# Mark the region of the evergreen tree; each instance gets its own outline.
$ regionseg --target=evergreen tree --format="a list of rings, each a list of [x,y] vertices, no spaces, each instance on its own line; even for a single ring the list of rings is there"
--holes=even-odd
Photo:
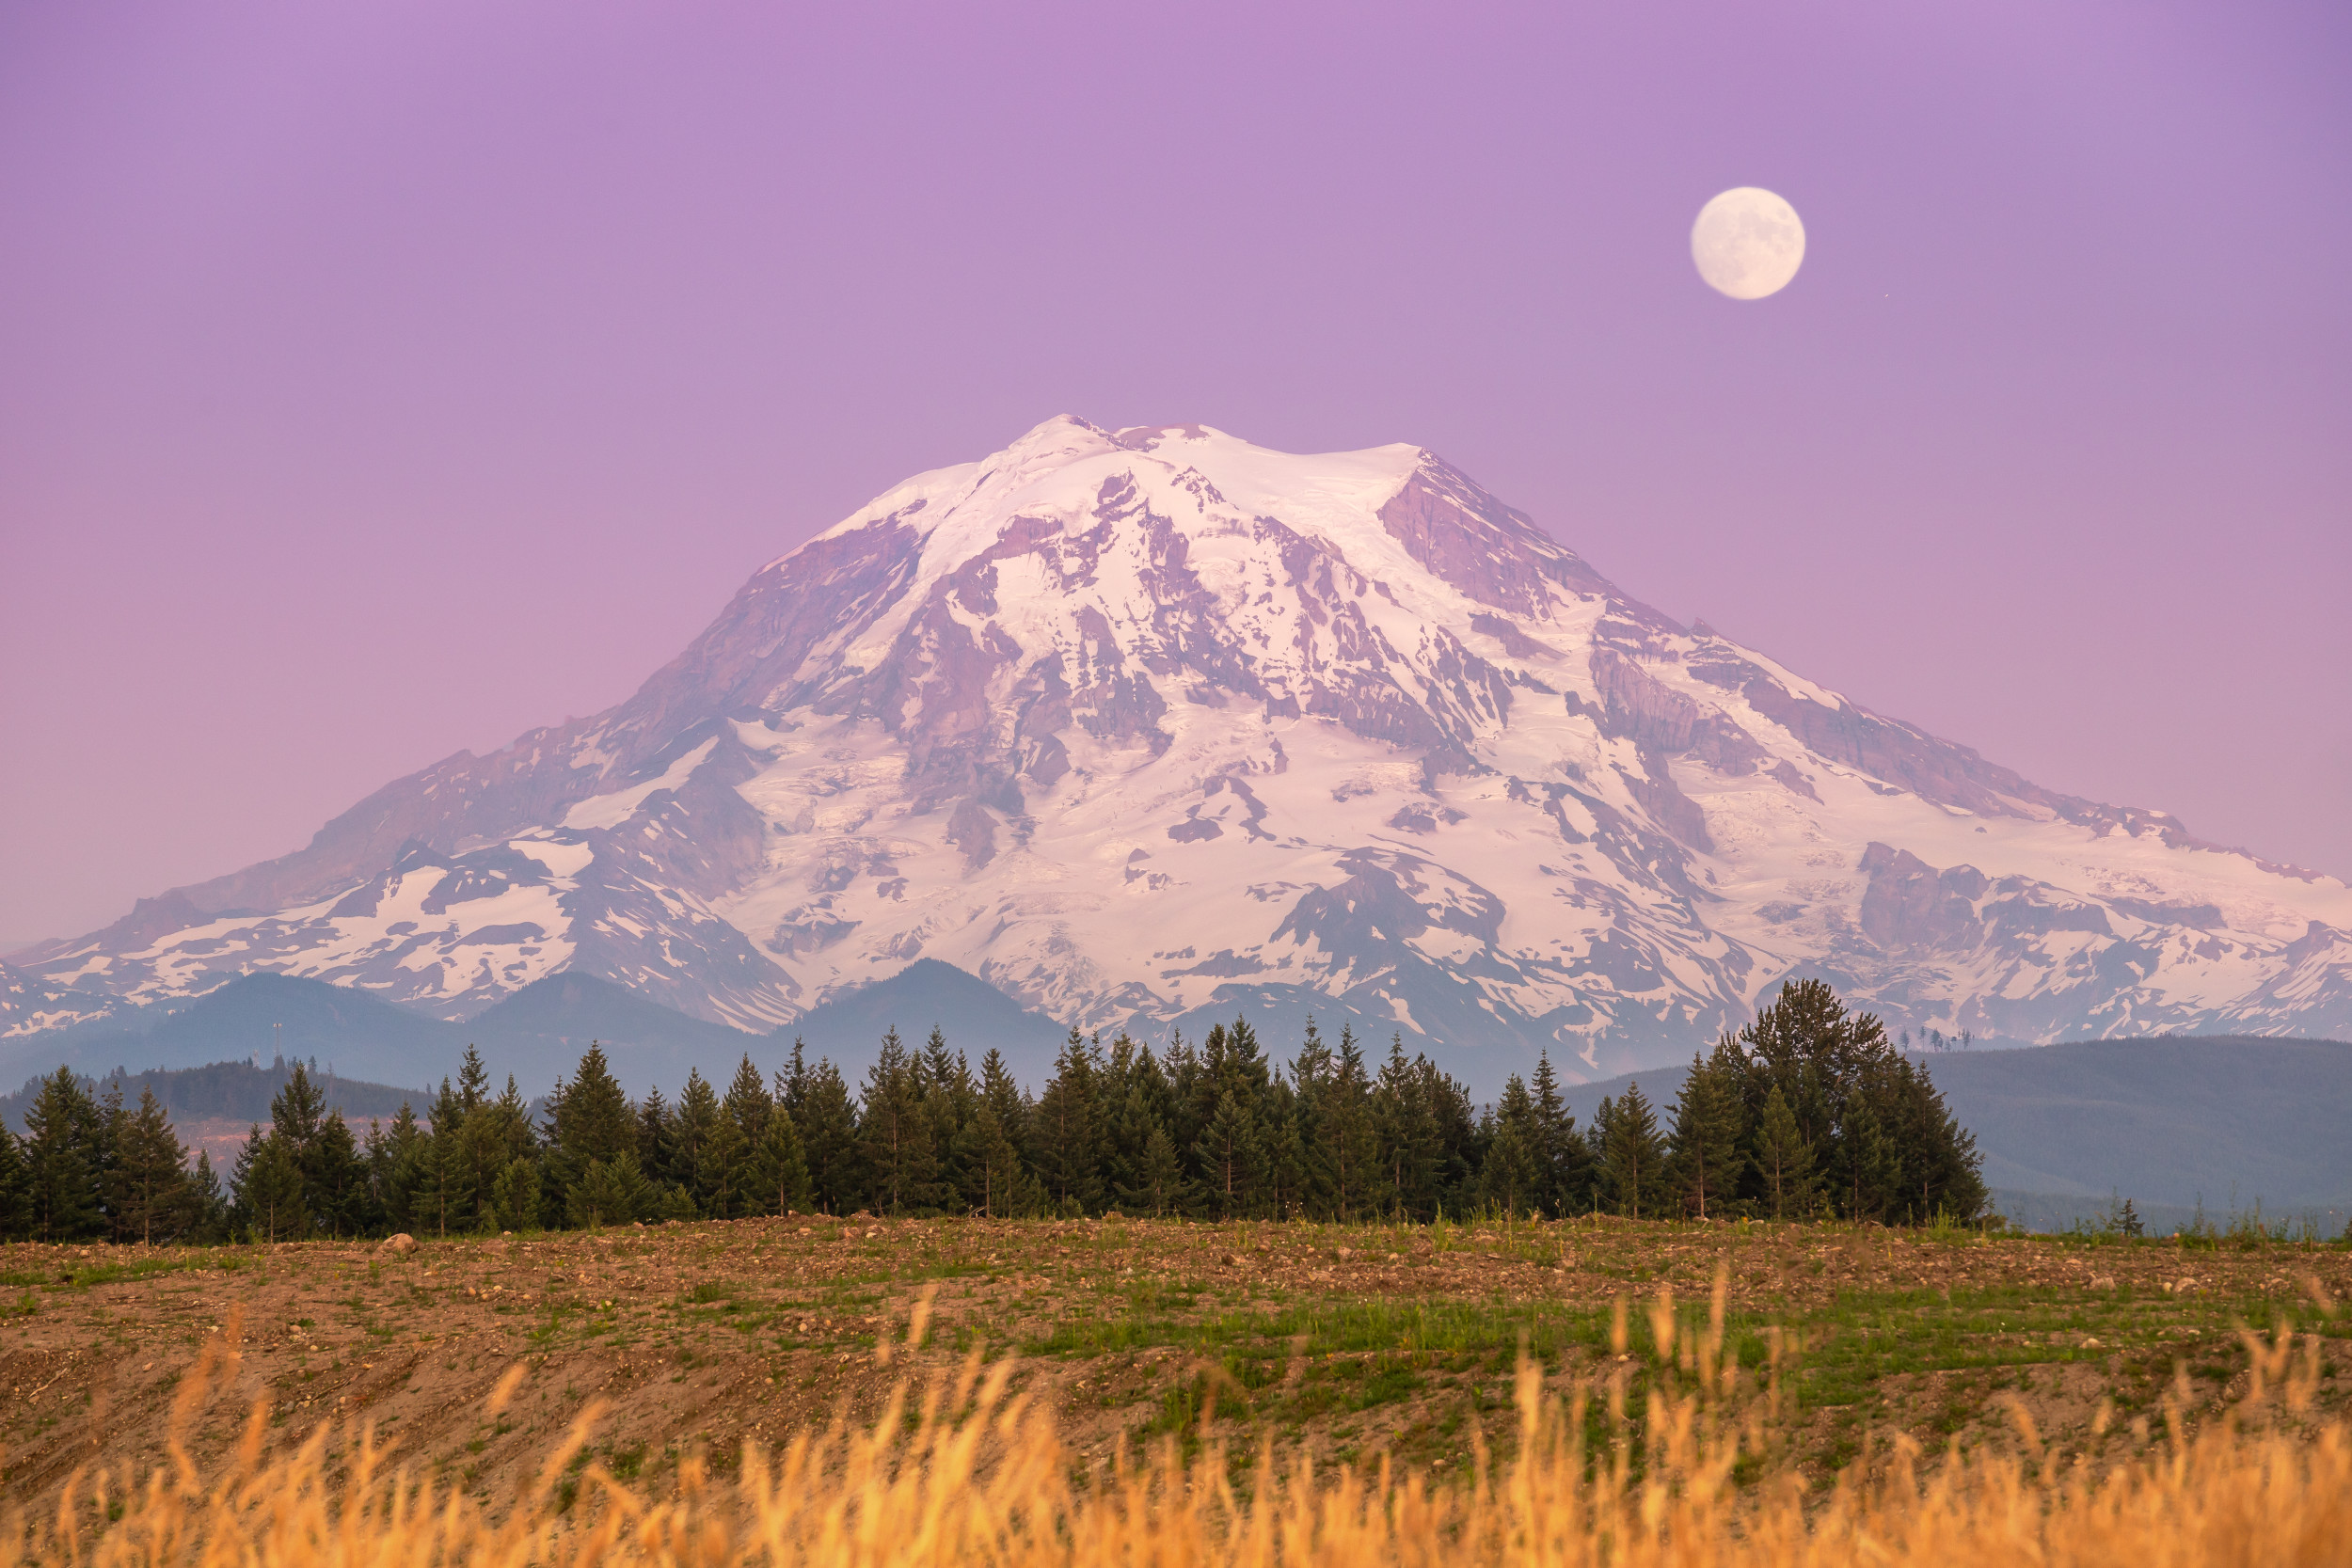
[[[1596,1114],[1602,1199],[1619,1214],[1630,1218],[1656,1217],[1666,1206],[1665,1150],[1653,1108],[1635,1081],[1615,1101],[1604,1099]]]
[[[808,1209],[813,1203],[812,1185],[803,1151],[791,1116],[780,1113],[771,1114],[761,1123],[757,1141],[751,1147],[741,1169],[739,1186],[743,1213],[780,1214]]]
[[[1852,1216],[1925,1222],[1940,1212],[1971,1219],[1985,1204],[1980,1157],[1922,1070],[1898,1051],[1876,1016],[1850,1014],[1829,986],[1818,980],[1793,980],[1743,1029],[1718,1045],[1715,1060],[1734,1067],[1742,1079],[1750,1161],[1747,1190],[1760,1206],[1797,1212],[1787,1193],[1774,1201],[1765,1148],[1765,1108],[1772,1091],[1779,1091],[1795,1134],[1783,1126],[1773,1134],[1773,1148],[1785,1162],[1802,1148],[1811,1153],[1811,1172],[1826,1178],[1826,1199],[1836,1211]]]
[[[1295,1203],[1298,1212],[1319,1219],[1329,1219],[1336,1212],[1335,1183],[1327,1152],[1323,1147],[1326,1103],[1336,1069],[1334,1054],[1311,1014],[1305,1023],[1301,1046],[1291,1061],[1288,1073],[1288,1104],[1282,1117],[1291,1124],[1286,1131],[1275,1131],[1271,1142],[1283,1147],[1295,1137],[1295,1155],[1279,1147],[1274,1156],[1278,1167],[1291,1158],[1296,1161]],[[1277,1188],[1290,1185],[1278,1175]]]
[[[571,1226],[590,1228],[628,1223],[660,1214],[663,1194],[645,1179],[633,1149],[624,1149],[612,1159],[592,1158],[564,1193],[565,1212]]]
[[[715,1089],[691,1067],[676,1108],[675,1156],[666,1179],[685,1188],[704,1212],[720,1213],[708,1205],[724,1201],[729,1161],[739,1163],[747,1150],[739,1132],[733,1140],[727,1140],[722,1127],[728,1121]],[[737,1132],[730,1124],[724,1132]]]
[[[1898,1216],[1915,1224],[1929,1224],[1940,1214],[1963,1222],[1974,1218],[1987,1208],[1991,1196],[1981,1179],[1981,1161],[1972,1134],[1960,1126],[1928,1072],[1916,1063],[1898,1057],[1886,1080],[1884,1121],[1900,1153],[1899,1191],[1889,1193],[1889,1205]]]
[[[462,1058],[457,1088],[462,1110],[468,1115],[489,1102],[487,1073],[477,1048],[469,1042]]]
[[[1097,1088],[1104,1115],[1101,1167],[1105,1201],[1129,1209],[1151,1206],[1135,1196],[1142,1190],[1142,1163],[1152,1131],[1164,1128],[1168,1087],[1152,1053],[1122,1033],[1109,1051]]]
[[[257,1240],[268,1243],[299,1238],[308,1232],[310,1221],[304,1205],[305,1189],[302,1171],[294,1151],[275,1131],[265,1133],[255,1124],[239,1156],[230,1180],[234,1212],[240,1224]]]
[[[1374,1119],[1380,1163],[1380,1210],[1401,1219],[1425,1220],[1434,1216],[1440,1199],[1439,1168],[1442,1151],[1437,1121],[1427,1101],[1425,1078],[1404,1054],[1400,1035],[1392,1037],[1391,1050],[1374,1092]]]
[[[29,1233],[40,1241],[57,1243],[79,1241],[100,1234],[104,1223],[100,1201],[99,1180],[103,1155],[99,1108],[68,1067],[60,1067],[45,1080],[24,1116],[24,1180]]]
[[[0,1123],[0,1240],[27,1239],[32,1233],[32,1211],[29,1172],[23,1142],[9,1129]]]
[[[1775,1220],[1806,1211],[1815,1188],[1813,1146],[1804,1137],[1782,1088],[1775,1083],[1768,1092],[1755,1148],[1754,1163],[1762,1177],[1771,1212]]]
[[[993,1048],[983,1058],[981,1080],[978,1085],[979,1101],[992,1110],[1025,1168],[1031,1168],[1031,1123],[1034,1106],[1011,1074],[1000,1053]]]
[[[1297,1218],[1307,1213],[1315,1184],[1307,1146],[1307,1114],[1292,1085],[1275,1074],[1262,1101],[1258,1117],[1263,1162],[1260,1178],[1259,1212],[1278,1219]]]
[[[1220,1095],[1216,1106],[1194,1148],[1194,1167],[1202,1173],[1196,1199],[1206,1215],[1218,1220],[1242,1216],[1249,1212],[1261,1156],[1258,1124],[1231,1088]]]
[[[337,1238],[357,1237],[374,1229],[380,1222],[369,1179],[368,1165],[341,1110],[332,1110],[322,1122],[305,1167],[306,1203],[316,1225]]]
[[[390,1127],[379,1140],[373,1135],[365,1154],[375,1200],[384,1214],[385,1223],[393,1230],[404,1231],[419,1228],[415,1201],[424,1162],[422,1151],[431,1139],[407,1101],[404,1101]]]
[[[1507,1078],[1502,1095],[1495,1110],[1492,1136],[1488,1144],[1482,1175],[1486,1199],[1509,1217],[1535,1210],[1542,1188],[1543,1132],[1534,1101],[1521,1079],[1514,1073]]]
[[[305,1064],[295,1060],[285,1083],[274,1096],[271,1106],[272,1132],[300,1163],[316,1143],[326,1115],[325,1095],[312,1080]]]
[[[942,1030],[934,1024],[921,1058],[921,1110],[936,1162],[931,1202],[944,1209],[953,1207],[960,1197],[963,1184],[967,1130],[977,1110],[977,1089],[963,1056],[950,1053]]]
[[[481,1091],[458,1128],[460,1155],[475,1193],[477,1223],[485,1228],[505,1230],[535,1228],[540,1223],[539,1200],[543,1195],[539,1167],[541,1153],[528,1106],[512,1074],[496,1100],[483,1098]],[[515,1173],[517,1164],[532,1167],[529,1181]],[[529,1210],[518,1207],[526,1192],[532,1200]]]
[[[1073,1025],[1057,1057],[1056,1073],[1038,1101],[1031,1120],[1031,1157],[1036,1175],[1053,1210],[1062,1212],[1099,1213],[1104,1198],[1103,1176],[1103,1108],[1099,1102],[1100,1060],[1095,1048]]]
[[[1595,1175],[1593,1155],[1585,1138],[1577,1128],[1546,1050],[1541,1054],[1531,1090],[1538,1133],[1539,1201],[1543,1209],[1556,1218],[1584,1212],[1593,1206]]]
[[[616,1161],[623,1152],[636,1152],[636,1131],[627,1096],[612,1074],[599,1042],[593,1041],[569,1084],[559,1080],[550,1101],[550,1141],[563,1155],[584,1164],[590,1160]]]
[[[1377,1212],[1379,1157],[1373,1095],[1361,1050],[1348,1024],[1343,1024],[1338,1047],[1315,1100],[1313,1157],[1318,1164],[1331,1216],[1345,1225]]]
[[[761,1212],[758,1196],[750,1190],[753,1146],[747,1142],[739,1123],[733,1117],[721,1114],[697,1158],[696,1182],[691,1192],[701,1216],[728,1220]]]
[[[490,1209],[493,1221],[501,1231],[525,1232],[538,1228],[544,1196],[540,1162],[527,1155],[512,1159],[492,1185]]]
[[[1745,1132],[1741,1081],[1694,1053],[1677,1098],[1671,1141],[1670,1176],[1684,1211],[1701,1217],[1728,1217],[1736,1209],[1739,1182],[1747,1162],[1741,1151]]]
[[[149,1245],[175,1239],[190,1227],[195,1218],[185,1164],[186,1153],[151,1086],[143,1086],[137,1108],[125,1118],[119,1133],[107,1203],[119,1237]]]
[[[205,1149],[199,1148],[188,1186],[190,1216],[187,1233],[190,1240],[201,1243],[217,1243],[228,1238],[230,1211],[227,1196]]]
[[[1266,1114],[1271,1108],[1271,1070],[1246,1019],[1238,1018],[1232,1026],[1212,1026],[1205,1037],[1192,1087],[1200,1131],[1189,1149],[1195,1202],[1202,1213],[1222,1219],[1256,1213],[1270,1200]]]
[[[1169,1043],[1159,1058],[1167,1097],[1159,1113],[1181,1157],[1187,1160],[1215,1108],[1215,1095],[1202,1096],[1203,1065],[1199,1052],[1179,1031],[1171,1031]]]
[[[804,1041],[796,1036],[785,1067],[778,1070],[776,1082],[776,1102],[779,1108],[795,1118],[797,1126],[804,1112],[813,1072],[806,1063]]]
[[[1184,1165],[1166,1127],[1154,1125],[1149,1132],[1135,1186],[1125,1199],[1136,1207],[1147,1209],[1155,1218],[1184,1211],[1191,1197]]]
[[[540,1151],[539,1132],[531,1117],[529,1102],[520,1090],[515,1075],[509,1072],[502,1089],[496,1100],[489,1101],[485,1108],[496,1113],[500,1133],[511,1153],[536,1156]]]
[[[271,1104],[271,1135],[293,1161],[302,1182],[303,1234],[313,1228],[337,1236],[356,1236],[373,1227],[380,1217],[369,1168],[341,1112],[328,1109],[325,1092],[305,1063],[297,1058]]]
[[[777,1105],[765,1082],[747,1053],[742,1055],[723,1100],[723,1108],[741,1134],[747,1148],[756,1145]]]
[[[844,1215],[856,1207],[866,1183],[859,1158],[855,1115],[848,1088],[836,1066],[822,1058],[809,1070],[794,1113],[816,1201],[823,1212]]]
[[[445,1077],[430,1112],[430,1134],[415,1145],[410,1154],[408,1196],[411,1221],[430,1229],[437,1236],[468,1233],[476,1227],[477,1204],[485,1196],[476,1184],[481,1171],[467,1151],[463,1132],[469,1115],[462,1096]]]
[[[972,1210],[994,1219],[1036,1213],[1043,1205],[1043,1196],[1023,1153],[1028,1109],[999,1052],[993,1049],[984,1056],[972,1123],[967,1137],[969,1152],[964,1167],[964,1196]]]
[[[893,1027],[885,1031],[876,1063],[869,1071],[861,1098],[858,1144],[868,1176],[873,1204],[879,1212],[890,1214],[925,1212],[937,1206],[938,1154],[931,1145],[931,1127],[923,1113],[920,1071]]]
[[[677,1179],[683,1167],[680,1156],[681,1127],[679,1115],[656,1085],[650,1088],[634,1112],[635,1148],[639,1168],[644,1179],[658,1187],[665,1187]]]
[[[1477,1115],[1467,1087],[1441,1070],[1425,1053],[1416,1056],[1412,1069],[1421,1081],[1422,1101],[1429,1108],[1438,1141],[1438,1198],[1450,1212],[1467,1212],[1478,1198],[1478,1174],[1485,1153]]]
[[[611,1167],[626,1153],[640,1184],[644,1180],[637,1155],[638,1127],[625,1092],[612,1074],[599,1042],[593,1040],[570,1083],[559,1080],[550,1098],[543,1218],[560,1221],[570,1212],[570,1190],[585,1178],[589,1165],[601,1163]],[[605,1212],[596,1203],[587,1212]]]
[[[1900,1181],[1900,1152],[1887,1135],[1873,1101],[1878,1098],[1866,1090],[1851,1095],[1836,1143],[1840,1205],[1849,1219],[1870,1219],[1883,1217],[1891,1196]]]
[[[125,1106],[122,1076],[118,1069],[98,1098],[95,1134],[88,1159],[103,1223],[102,1234],[109,1232],[119,1241],[125,1233],[111,1203],[118,1187],[117,1177],[130,1116]]]

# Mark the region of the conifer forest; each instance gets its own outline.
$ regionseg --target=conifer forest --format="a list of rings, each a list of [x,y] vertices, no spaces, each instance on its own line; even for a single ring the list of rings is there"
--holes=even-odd
[[[1846,1219],[1905,1225],[1975,1220],[1988,1203],[1972,1138],[1873,1015],[1850,1013],[1824,982],[1791,981],[1750,1024],[1693,1056],[1674,1101],[1655,1105],[1635,1082],[1580,1127],[1549,1055],[1484,1105],[1425,1053],[1407,1055],[1399,1037],[1376,1055],[1347,1029],[1329,1038],[1311,1024],[1285,1061],[1241,1019],[1165,1049],[1070,1032],[1050,1080],[1032,1093],[993,1050],[975,1065],[937,1027],[919,1044],[889,1032],[860,1084],[796,1041],[772,1069],[744,1057],[723,1088],[692,1071],[673,1099],[658,1088],[632,1101],[596,1044],[537,1106],[472,1051],[429,1103],[355,1130],[299,1064],[227,1172],[188,1156],[152,1091],[125,1105],[119,1085],[101,1098],[66,1068],[42,1081],[21,1136],[0,1128],[0,1236],[38,1241],[204,1242],[494,1233],[803,1212],[1025,1217],[1135,1216],[1409,1222],[1469,1216]]]

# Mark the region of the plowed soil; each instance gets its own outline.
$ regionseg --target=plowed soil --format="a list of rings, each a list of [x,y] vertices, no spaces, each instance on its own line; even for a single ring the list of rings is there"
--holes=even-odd
[[[1613,1373],[1672,1380],[1721,1278],[1731,1341],[1755,1384],[1770,1378],[1775,1343],[1790,1418],[1787,1460],[1824,1478],[1900,1431],[1935,1454],[1951,1435],[2005,1442],[2018,1402],[2059,1449],[2099,1453],[2146,1438],[2170,1387],[2186,1387],[2193,1415],[2244,1390],[2250,1355],[2236,1328],[2295,1317],[2323,1367],[2323,1410],[2352,1386],[2352,1323],[2327,1309],[2352,1292],[2352,1254],[2341,1245],[2224,1247],[1947,1236],[1808,1226],[1568,1223],[1406,1228],[1131,1222],[883,1221],[794,1218],[488,1239],[422,1240],[413,1252],[329,1241],[236,1249],[0,1246],[0,1495],[37,1506],[78,1470],[159,1464],[177,1387],[210,1344],[235,1352],[234,1377],[195,1409],[187,1443],[200,1466],[217,1463],[261,1402],[275,1442],[335,1422],[337,1446],[366,1423],[420,1470],[497,1499],[511,1497],[585,1407],[602,1402],[593,1454],[616,1475],[653,1478],[694,1451],[725,1467],[747,1438],[776,1442],[805,1423],[872,1417],[901,1377],[948,1374],[969,1352],[1019,1357],[1016,1386],[1051,1403],[1081,1459],[1164,1434],[1303,1447],[1326,1457],[1464,1465],[1476,1433],[1508,1449],[1513,1367],[1525,1346],[1563,1386]],[[1668,1291],[1680,1347],[1661,1350],[1647,1312]],[[502,1414],[485,1409],[494,1385],[518,1363],[526,1381]],[[928,1294],[931,1326],[920,1348],[905,1343],[909,1314]],[[1631,1308],[1623,1355],[1611,1328],[1621,1302]]]

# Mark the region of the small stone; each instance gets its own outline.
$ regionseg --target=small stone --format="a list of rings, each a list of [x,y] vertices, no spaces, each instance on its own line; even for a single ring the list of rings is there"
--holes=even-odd
[[[418,1244],[413,1236],[405,1232],[393,1234],[380,1243],[378,1250],[399,1256],[405,1256],[415,1253]]]
[[[2112,1291],[2115,1287],[2115,1281],[2112,1276],[2103,1276],[2093,1277],[2090,1282],[2090,1289],[2097,1291]]]

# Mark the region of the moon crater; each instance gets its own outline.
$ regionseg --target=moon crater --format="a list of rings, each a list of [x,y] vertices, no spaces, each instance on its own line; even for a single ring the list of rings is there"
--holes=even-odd
[[[1723,192],[1704,204],[1692,230],[1692,255],[1702,278],[1720,293],[1736,299],[1752,300],[1766,297],[1785,287],[1795,276],[1804,260],[1805,242],[1804,227],[1792,206],[1776,193],[1757,187],[1740,186]]]

